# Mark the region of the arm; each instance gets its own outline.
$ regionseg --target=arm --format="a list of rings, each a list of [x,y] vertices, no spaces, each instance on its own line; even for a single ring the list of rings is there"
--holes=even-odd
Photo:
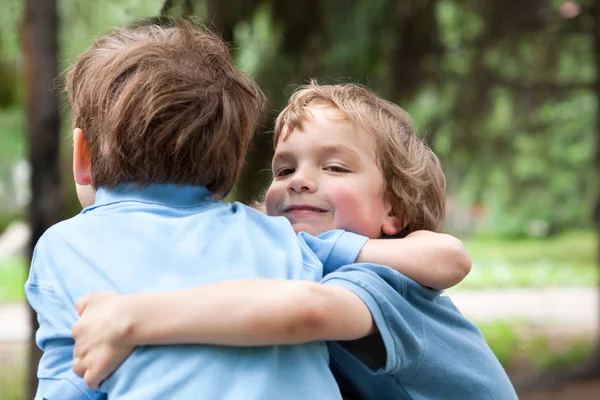
[[[197,343],[236,346],[252,346],[296,344],[319,340],[351,340],[365,336],[373,331],[373,322],[370,312],[360,298],[350,291],[341,287],[321,285],[313,282],[266,279],[248,279],[211,284],[182,291],[152,294],[122,295],[99,293],[84,297],[77,302],[77,309],[82,318],[71,327],[76,342],[74,352],[76,359],[73,369],[78,375],[83,376],[90,387],[95,387],[122,363],[135,345]]]
[[[109,320],[114,328],[110,334],[112,340],[133,345],[156,345],[197,343],[232,346],[252,346],[296,344],[319,340],[351,340],[368,335],[373,327],[370,313],[360,298],[347,289],[311,282],[270,279],[246,279],[221,282],[180,291],[148,294],[122,295],[99,293],[84,297],[76,303],[82,318],[73,326],[73,335],[78,342],[95,328],[105,327]]]
[[[461,241],[449,235],[436,233],[428,231],[417,231],[402,239],[382,239],[368,240],[357,257],[356,262],[366,262],[385,265],[390,267],[424,286],[438,290],[451,287],[461,282],[471,270],[471,260]]]

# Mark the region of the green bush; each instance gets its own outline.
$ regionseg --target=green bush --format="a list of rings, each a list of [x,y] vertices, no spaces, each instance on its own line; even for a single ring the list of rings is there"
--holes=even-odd
[[[5,400],[21,400],[25,398],[26,378],[26,369],[24,365],[19,363],[20,364],[13,364],[0,366],[0,399]]]
[[[488,344],[504,368],[510,368],[513,364],[519,351],[519,337],[512,325],[505,322],[494,322],[492,323],[480,324],[478,325]]]
[[[24,285],[27,274],[27,261],[22,257],[15,257],[7,260],[0,261],[0,304],[5,303],[21,301],[25,301],[24,290]],[[4,399],[1,396],[0,399]]]
[[[473,261],[473,267],[471,273],[458,287],[472,289],[507,287],[587,286],[595,285],[598,280],[598,271],[596,265],[597,238],[593,231],[573,231],[549,238],[532,238],[510,239],[495,237],[475,237],[465,240],[465,245]]]

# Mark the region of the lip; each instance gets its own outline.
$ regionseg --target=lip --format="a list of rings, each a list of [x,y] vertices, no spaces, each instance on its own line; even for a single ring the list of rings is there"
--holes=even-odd
[[[299,217],[306,216],[312,216],[324,213],[327,211],[321,208],[310,205],[304,204],[298,204],[296,205],[291,205],[284,208],[283,211],[286,214]]]

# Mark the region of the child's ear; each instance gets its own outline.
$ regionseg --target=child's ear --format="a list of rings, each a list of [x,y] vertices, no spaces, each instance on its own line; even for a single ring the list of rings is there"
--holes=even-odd
[[[85,186],[92,184],[91,169],[91,163],[88,150],[87,141],[84,133],[82,129],[76,128],[73,133],[73,172],[75,181],[78,185]]]
[[[387,214],[384,218],[381,229],[382,233],[387,236],[394,236],[400,233],[404,229],[403,222],[400,218],[394,216],[393,209],[392,205],[386,201],[386,210]]]
[[[403,229],[402,223],[399,218],[394,216],[390,214],[384,219],[381,230],[383,234],[387,236],[394,236],[400,233]]]

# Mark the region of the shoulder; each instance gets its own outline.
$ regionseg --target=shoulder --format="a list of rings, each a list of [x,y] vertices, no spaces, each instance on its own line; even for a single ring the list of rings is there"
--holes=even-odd
[[[230,204],[232,212],[242,215],[263,225],[274,229],[284,229],[293,232],[290,222],[284,217],[279,217],[269,216],[260,211],[255,208],[246,205],[239,202],[235,202]]]

